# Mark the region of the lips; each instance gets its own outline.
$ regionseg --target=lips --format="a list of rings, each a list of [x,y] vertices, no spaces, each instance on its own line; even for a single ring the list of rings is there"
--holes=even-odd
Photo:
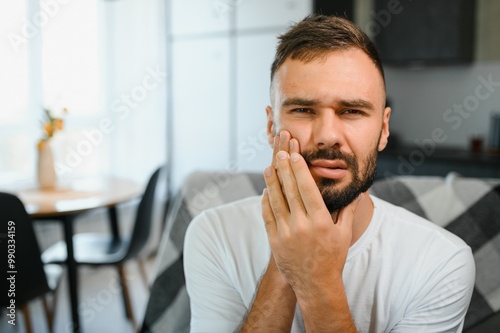
[[[310,161],[310,169],[312,174],[320,177],[334,179],[339,179],[343,178],[347,175],[348,171],[347,164],[342,160],[338,159],[332,160],[328,160],[321,159],[317,160]]]

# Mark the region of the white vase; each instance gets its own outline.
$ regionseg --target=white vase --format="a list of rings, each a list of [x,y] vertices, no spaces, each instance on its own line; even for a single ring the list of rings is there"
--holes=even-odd
[[[53,153],[51,147],[50,142],[46,141],[42,143],[38,150],[38,163],[37,167],[38,183],[40,188],[49,189],[55,187],[57,183],[57,176],[55,171],[55,167]]]

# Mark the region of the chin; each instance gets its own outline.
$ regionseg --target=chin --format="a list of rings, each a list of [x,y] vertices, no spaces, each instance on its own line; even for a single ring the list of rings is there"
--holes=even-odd
[[[343,186],[342,183],[346,180],[329,179],[323,178],[318,185],[318,187],[328,210],[332,214],[347,206],[351,203],[362,193],[367,191],[373,182],[373,178],[369,176],[364,182],[352,181]]]

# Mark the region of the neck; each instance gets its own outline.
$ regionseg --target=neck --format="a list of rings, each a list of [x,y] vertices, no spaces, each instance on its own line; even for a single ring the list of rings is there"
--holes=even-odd
[[[374,207],[373,203],[369,195],[369,191],[366,191],[362,200],[359,202],[355,212],[354,213],[354,218],[352,226],[352,235],[351,246],[361,237],[367,228],[371,220],[373,215]]]

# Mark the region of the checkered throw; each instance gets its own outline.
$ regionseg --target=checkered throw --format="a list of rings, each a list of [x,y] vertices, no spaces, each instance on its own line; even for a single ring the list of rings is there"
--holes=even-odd
[[[164,333],[180,333],[189,332],[190,318],[190,308],[188,295],[186,290],[182,259],[182,254],[185,234],[189,224],[195,216],[207,209],[227,203],[262,193],[265,183],[261,174],[257,173],[237,173],[239,174],[199,172],[193,174],[186,180],[175,201],[167,219],[167,223],[158,254],[156,272],[156,278],[152,287],[141,332],[147,333],[151,332]]]
[[[437,224],[462,238],[472,249],[476,265],[476,278],[474,291],[465,322],[466,329],[500,311],[500,179],[491,179],[463,178],[455,173],[449,173],[446,178],[440,177],[408,176],[395,177],[376,182],[371,189],[371,194],[394,204],[405,208]]]

